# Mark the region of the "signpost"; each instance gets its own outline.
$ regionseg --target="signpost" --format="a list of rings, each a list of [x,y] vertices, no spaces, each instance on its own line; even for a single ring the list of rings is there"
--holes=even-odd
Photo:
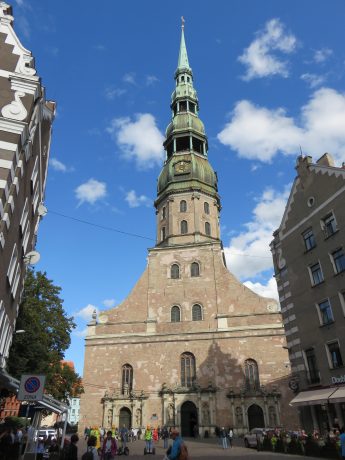
[[[28,375],[26,374],[21,376],[20,386],[17,398],[20,401],[27,401],[37,402],[43,400],[43,396],[45,381],[46,376],[42,375]]]

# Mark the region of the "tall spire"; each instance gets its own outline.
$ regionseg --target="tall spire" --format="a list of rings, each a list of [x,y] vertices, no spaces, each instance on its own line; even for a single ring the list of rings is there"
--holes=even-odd
[[[180,47],[178,60],[178,64],[177,71],[184,69],[190,69],[188,58],[187,50],[185,42],[184,31],[184,25],[185,21],[183,17],[181,17],[182,22],[182,26]]]

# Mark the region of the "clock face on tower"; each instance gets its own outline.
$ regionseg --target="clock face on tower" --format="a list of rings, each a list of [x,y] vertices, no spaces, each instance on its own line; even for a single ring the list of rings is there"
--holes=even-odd
[[[191,162],[182,160],[174,164],[174,169],[175,175],[182,174],[188,174],[190,171],[191,165],[190,167],[190,163]]]

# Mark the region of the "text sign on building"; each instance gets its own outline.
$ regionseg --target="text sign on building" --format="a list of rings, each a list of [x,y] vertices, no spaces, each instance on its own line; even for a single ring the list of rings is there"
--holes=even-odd
[[[334,376],[331,378],[332,384],[336,384],[345,383],[345,374],[341,376]]]
[[[17,399],[20,401],[41,401],[43,398],[43,394],[45,382],[45,375],[22,375],[18,394]]]

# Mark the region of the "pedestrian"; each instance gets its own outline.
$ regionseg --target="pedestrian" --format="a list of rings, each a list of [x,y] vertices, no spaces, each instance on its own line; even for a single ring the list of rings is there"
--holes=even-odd
[[[68,447],[67,451],[66,460],[78,460],[78,449],[77,444],[79,440],[79,438],[77,434],[73,434],[71,437],[69,446]]]
[[[163,447],[165,449],[169,448],[168,447],[169,433],[167,426],[164,426],[162,430]]]
[[[106,437],[104,438],[102,450],[102,459],[105,460],[113,460],[117,452],[117,444],[115,439],[112,435],[112,431],[110,429],[107,433]]]
[[[122,442],[122,446],[124,450],[126,447],[127,442],[128,438],[128,429],[127,429],[125,424],[123,424],[122,428],[120,430],[120,437]]]
[[[90,435],[90,427],[86,426],[84,430],[84,437],[86,441],[87,441]]]
[[[179,433],[179,430],[176,428],[174,428],[171,433],[172,438],[173,440],[173,444],[171,449],[169,453],[167,453],[167,458],[170,460],[188,460],[189,457],[187,448],[184,442]]]
[[[345,460],[345,433],[344,426],[340,431],[340,435],[339,437],[341,453],[342,459]]]
[[[146,447],[146,453],[153,453],[153,434],[150,425],[147,425],[147,427],[145,431],[144,436]]]
[[[222,440],[222,445],[223,449],[226,449],[228,447],[227,442],[227,434],[225,428],[226,427],[222,427],[220,431],[220,436]]]
[[[97,440],[96,436],[90,435],[90,436],[87,443],[87,451],[83,454],[82,459],[83,460],[89,460],[90,456],[91,453],[92,455],[92,460],[99,460],[99,457],[98,452],[96,448],[96,444]]]
[[[230,448],[232,448],[233,438],[233,428],[230,427],[228,435]]]

